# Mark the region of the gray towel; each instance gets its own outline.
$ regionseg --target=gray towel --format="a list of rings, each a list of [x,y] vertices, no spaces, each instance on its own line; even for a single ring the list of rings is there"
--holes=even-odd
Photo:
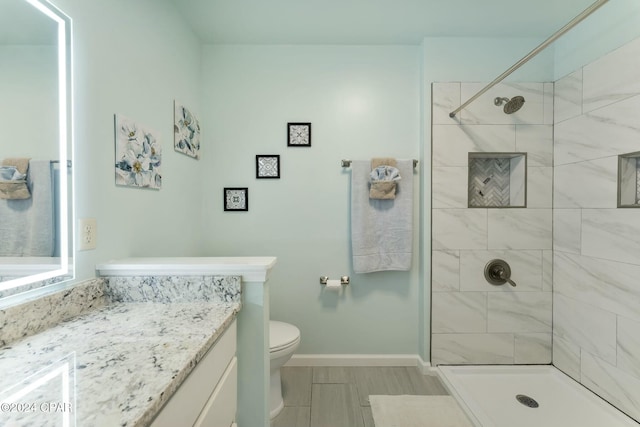
[[[370,199],[368,184],[372,164],[368,161],[352,161],[351,168],[351,232],[353,267],[355,273],[364,273],[380,271],[407,271],[411,269],[413,241],[413,160],[397,160],[397,167],[404,179],[397,184],[396,199],[382,200]]]
[[[23,200],[0,200],[0,256],[53,256],[54,250],[55,230],[52,173],[50,160],[30,160],[27,183],[31,191],[31,198]]]

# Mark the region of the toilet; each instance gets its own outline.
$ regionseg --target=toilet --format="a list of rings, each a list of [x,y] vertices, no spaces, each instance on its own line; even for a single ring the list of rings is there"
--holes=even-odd
[[[284,406],[282,394],[281,378],[280,369],[291,357],[299,345],[300,341],[300,331],[296,326],[283,322],[271,320],[269,329],[270,357],[270,418],[272,419],[278,415]]]

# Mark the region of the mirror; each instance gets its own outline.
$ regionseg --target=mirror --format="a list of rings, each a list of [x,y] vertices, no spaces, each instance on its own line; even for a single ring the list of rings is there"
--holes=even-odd
[[[73,278],[71,226],[72,198],[71,159],[72,147],[71,138],[70,19],[46,0],[0,0],[0,93],[3,101],[0,106],[0,127],[3,131],[0,140],[0,299],[27,291],[38,293],[37,289]]]

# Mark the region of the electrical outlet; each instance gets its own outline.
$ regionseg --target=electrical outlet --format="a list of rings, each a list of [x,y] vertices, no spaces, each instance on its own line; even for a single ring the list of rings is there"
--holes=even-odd
[[[83,219],[80,219],[78,224],[79,228],[79,250],[88,250],[95,249],[97,245],[97,222],[95,218],[87,218]]]

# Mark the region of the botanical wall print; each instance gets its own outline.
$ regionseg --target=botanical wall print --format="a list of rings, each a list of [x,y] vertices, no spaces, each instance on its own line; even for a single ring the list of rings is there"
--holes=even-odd
[[[201,134],[199,122],[195,115],[186,107],[174,100],[174,149],[191,157],[198,159],[199,157]]]
[[[311,147],[311,123],[288,123],[288,146]]]
[[[261,179],[280,179],[280,155],[256,155],[256,178]]]
[[[224,188],[224,211],[248,211],[248,188]]]
[[[157,138],[159,134],[151,129],[121,115],[115,115],[115,171],[116,185],[160,189],[162,183],[161,166],[162,148]]]

